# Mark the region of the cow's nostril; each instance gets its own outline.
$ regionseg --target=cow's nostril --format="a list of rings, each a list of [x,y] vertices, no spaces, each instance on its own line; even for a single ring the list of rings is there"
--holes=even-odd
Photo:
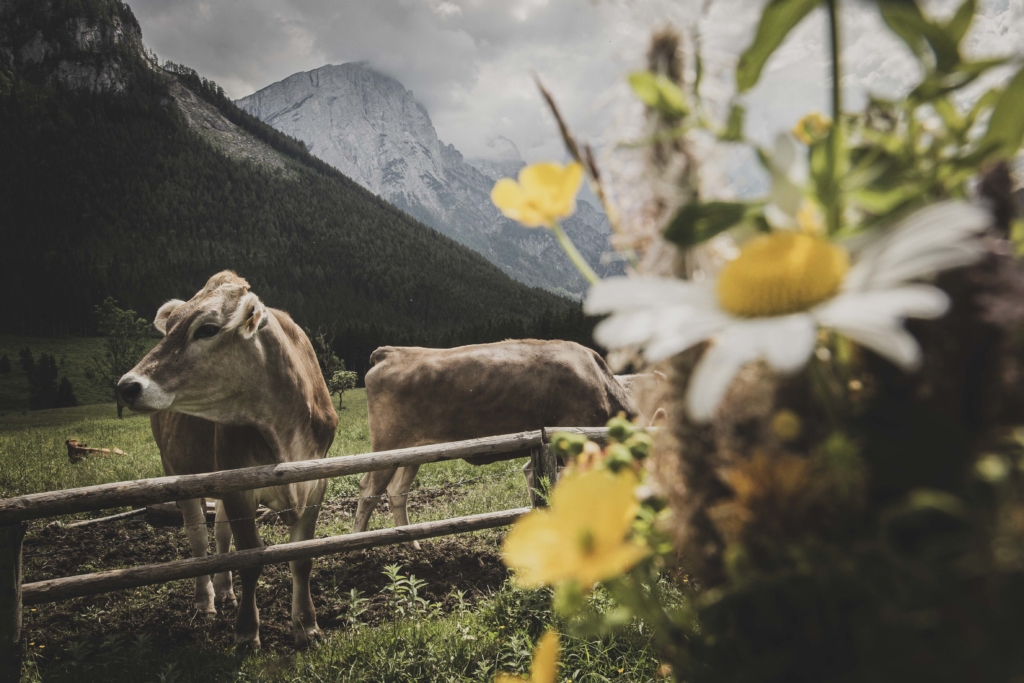
[[[118,383],[117,390],[118,396],[126,403],[132,403],[138,398],[142,390],[142,384],[136,381],[130,381],[126,382]]]

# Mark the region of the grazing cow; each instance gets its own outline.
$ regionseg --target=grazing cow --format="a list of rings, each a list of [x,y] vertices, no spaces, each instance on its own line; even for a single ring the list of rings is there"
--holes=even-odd
[[[135,411],[149,414],[167,473],[207,472],[320,458],[325,456],[334,438],[338,420],[309,339],[285,312],[265,307],[244,279],[227,270],[212,277],[203,289],[187,302],[172,300],[160,308],[154,325],[166,335],[117,385],[119,400]],[[217,520],[228,522],[238,550],[263,546],[253,519],[259,503],[267,504],[290,527],[290,541],[312,539],[327,480],[317,480],[222,495]],[[293,583],[292,624],[296,644],[306,645],[320,634],[308,586],[312,560],[290,562]],[[259,647],[259,618],[254,594],[261,569],[240,570],[242,588],[235,626],[235,642],[241,646]],[[206,533],[197,501],[184,505],[186,528],[202,529],[202,543],[193,540],[193,551],[200,555],[206,553]],[[217,524],[218,552],[228,551],[226,524]],[[226,599],[229,584],[216,586]]]
[[[602,426],[621,411],[632,417],[637,413],[632,397],[616,380],[600,354],[571,341],[510,340],[502,342],[445,349],[385,346],[374,351],[370,358],[372,367],[365,378],[370,436],[375,451],[449,442],[557,426]],[[396,525],[408,525],[406,498],[419,466],[409,466],[367,473],[360,482],[360,495],[355,518],[355,532],[364,531],[375,506],[386,490]],[[472,464],[486,464],[494,459],[466,458]]]

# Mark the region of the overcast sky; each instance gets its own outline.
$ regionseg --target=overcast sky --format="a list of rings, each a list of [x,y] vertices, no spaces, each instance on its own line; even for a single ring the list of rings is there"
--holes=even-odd
[[[616,137],[614,111],[621,111],[627,71],[641,66],[650,29],[668,23],[702,32],[709,75],[708,93],[723,100],[729,96],[732,67],[739,52],[749,43],[761,3],[756,0],[714,0],[705,14],[699,0],[127,0],[141,23],[145,42],[162,58],[183,63],[221,84],[233,98],[242,97],[294,73],[361,59],[405,84],[426,107],[442,140],[452,143],[469,157],[489,155],[488,140],[500,134],[514,141],[528,161],[564,156],[556,131],[533,86],[532,73],[538,74],[555,94],[574,128],[599,143]],[[773,58],[760,85],[749,95],[748,135],[765,142],[811,108],[826,109],[827,62],[825,24],[821,15],[811,17]],[[845,89],[853,105],[869,90],[892,96],[905,91],[918,77],[907,51],[887,31],[868,4],[845,1]],[[1024,49],[1024,0],[981,0],[982,11],[967,40],[972,55],[994,55]],[[937,0],[928,4],[937,13],[948,13],[959,0]]]

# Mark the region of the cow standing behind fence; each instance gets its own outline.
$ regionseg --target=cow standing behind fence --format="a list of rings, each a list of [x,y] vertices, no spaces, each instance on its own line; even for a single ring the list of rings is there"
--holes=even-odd
[[[365,377],[371,442],[375,451],[449,442],[561,425],[600,427],[621,411],[632,417],[638,412],[630,395],[617,381],[601,356],[592,350],[569,341],[509,340],[503,342],[444,349],[381,346],[370,356],[372,367]],[[407,497],[419,465],[367,473],[362,479],[355,521],[355,532],[365,531],[374,508],[386,491],[397,526],[408,525]],[[486,458],[466,458],[472,464],[486,464],[493,461]]]
[[[160,308],[155,324],[166,336],[118,383],[118,399],[137,412],[151,413],[154,431],[167,473],[206,472],[323,458],[333,441],[338,420],[309,339],[285,312],[266,308],[244,280],[228,270],[213,276],[202,290],[187,302],[172,300]],[[260,502],[280,513],[280,517],[290,528],[290,541],[311,540],[327,483],[325,479],[223,494],[218,513],[219,528],[227,520],[238,550],[262,547],[253,517]],[[293,581],[292,626],[297,644],[306,644],[320,635],[309,589],[311,559],[290,562]],[[259,618],[254,594],[261,567],[240,570],[242,589],[235,627],[236,644],[259,647]],[[195,529],[192,546],[196,555],[206,553],[206,528],[191,513],[199,511],[199,500],[183,505],[186,526]],[[222,534],[218,534],[218,551],[228,549]]]

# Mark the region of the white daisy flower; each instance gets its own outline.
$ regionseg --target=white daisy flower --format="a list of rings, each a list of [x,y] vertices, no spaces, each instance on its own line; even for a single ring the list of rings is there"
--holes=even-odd
[[[808,183],[809,173],[806,155],[798,146],[794,138],[789,133],[779,133],[776,138],[774,152],[770,160],[772,184],[767,204],[764,209],[764,217],[773,228],[791,230],[801,228],[801,212],[807,213],[812,205],[805,199],[805,187]]]
[[[921,351],[915,339],[902,327],[904,319],[941,317],[949,307],[948,296],[934,285],[909,282],[978,261],[986,250],[980,238],[991,218],[981,207],[950,200],[918,211],[889,229],[873,233],[851,256],[843,246],[813,235],[791,231],[777,231],[751,239],[714,279],[698,282],[667,278],[609,278],[591,287],[583,310],[592,315],[612,314],[595,328],[595,340],[607,348],[641,347],[648,362],[658,362],[709,339],[712,343],[694,370],[686,400],[692,419],[703,421],[712,418],[734,375],[747,363],[761,359],[780,372],[795,372],[804,366],[814,351],[818,328],[833,329],[909,371],[919,366]]]

